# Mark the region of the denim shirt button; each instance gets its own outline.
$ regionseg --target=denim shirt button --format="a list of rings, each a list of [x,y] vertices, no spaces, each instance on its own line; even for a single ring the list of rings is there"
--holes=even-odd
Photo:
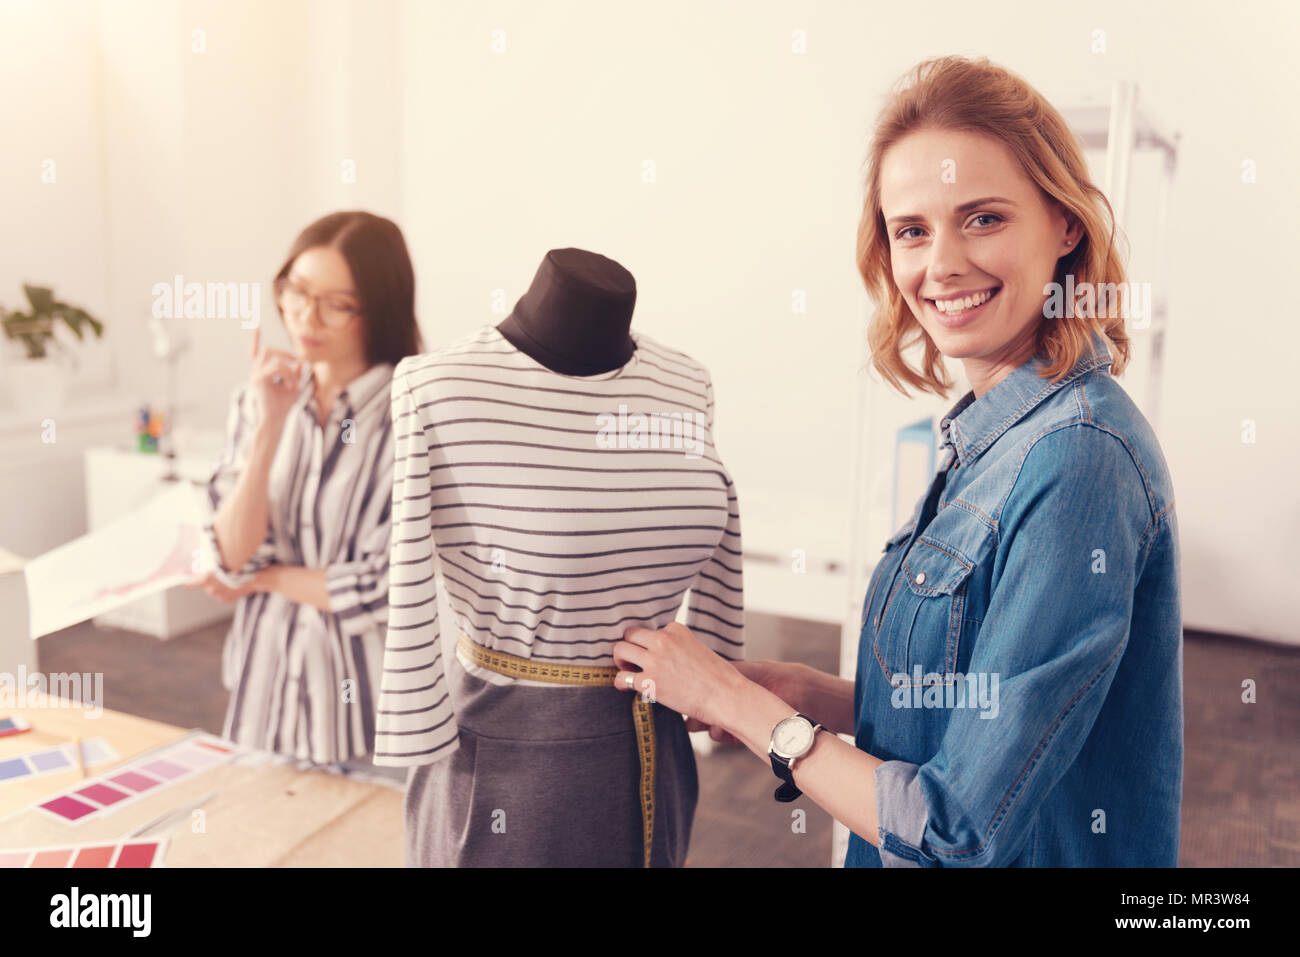
[[[915,580],[916,584],[923,585],[925,581],[926,577],[925,572],[920,572],[916,575]]]

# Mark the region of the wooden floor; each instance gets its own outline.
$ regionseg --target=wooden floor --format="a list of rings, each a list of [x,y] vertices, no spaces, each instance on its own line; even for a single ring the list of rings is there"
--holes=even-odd
[[[1300,866],[1300,692],[1300,650],[1245,640],[1187,632],[1184,651],[1185,767],[1180,866]],[[104,706],[185,727],[221,732],[227,696],[218,679],[225,624],[214,626],[165,642],[127,631],[111,631],[86,623],[39,640],[38,653],[42,672],[103,672]],[[690,866],[750,866],[823,867],[831,861],[830,817],[805,799],[786,806],[771,799],[776,782],[769,766],[743,748],[721,748],[698,759],[701,791],[689,860]],[[799,660],[828,671],[838,662],[839,628],[747,613],[748,657]],[[1242,681],[1249,678],[1255,681],[1257,704],[1242,703]]]

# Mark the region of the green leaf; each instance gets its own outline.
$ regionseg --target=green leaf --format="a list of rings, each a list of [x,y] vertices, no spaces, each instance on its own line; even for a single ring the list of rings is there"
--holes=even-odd
[[[79,339],[85,341],[84,326],[89,326],[97,338],[102,336],[103,324],[81,308],[55,299],[51,288],[24,284],[23,289],[32,308],[30,313],[15,313],[0,307],[0,325],[9,339],[22,341],[29,358],[41,358],[47,355],[49,346],[62,348],[52,334],[54,323],[63,320]]]
[[[82,326],[89,326],[98,338],[102,331],[102,324],[80,308],[70,307],[68,312],[76,318],[78,336],[82,338],[81,331]]]
[[[33,313],[37,315],[47,313],[54,307],[54,299],[52,289],[45,287],[40,287],[24,284],[24,291],[33,309]]]
[[[75,334],[79,340],[84,340],[84,336],[81,327],[86,317],[86,313],[72,307],[60,307],[58,311],[59,315]]]

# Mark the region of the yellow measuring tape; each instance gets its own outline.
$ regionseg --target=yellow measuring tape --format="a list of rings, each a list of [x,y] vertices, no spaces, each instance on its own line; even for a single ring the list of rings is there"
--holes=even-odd
[[[510,677],[573,686],[612,686],[619,669],[612,666],[589,666],[552,662],[541,662],[482,647],[461,632],[458,645],[467,658],[480,667]],[[654,826],[655,739],[652,703],[639,693],[632,695],[633,711],[640,765],[640,798],[642,811],[644,868],[650,866]]]

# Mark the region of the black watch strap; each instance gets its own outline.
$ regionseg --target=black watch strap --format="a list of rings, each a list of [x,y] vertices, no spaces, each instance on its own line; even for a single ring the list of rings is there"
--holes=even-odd
[[[787,764],[775,754],[769,754],[774,773],[784,781],[774,790],[774,797],[777,801],[785,803],[791,802],[801,795],[802,791],[794,784],[792,772]]]
[[[793,774],[787,760],[769,751],[769,756],[774,773],[784,782],[774,792],[774,797],[778,802],[788,803],[802,795],[802,791],[795,784],[793,780]],[[801,717],[808,721],[813,727],[814,744],[816,732],[822,728],[819,723],[803,713],[797,713],[792,717]]]

